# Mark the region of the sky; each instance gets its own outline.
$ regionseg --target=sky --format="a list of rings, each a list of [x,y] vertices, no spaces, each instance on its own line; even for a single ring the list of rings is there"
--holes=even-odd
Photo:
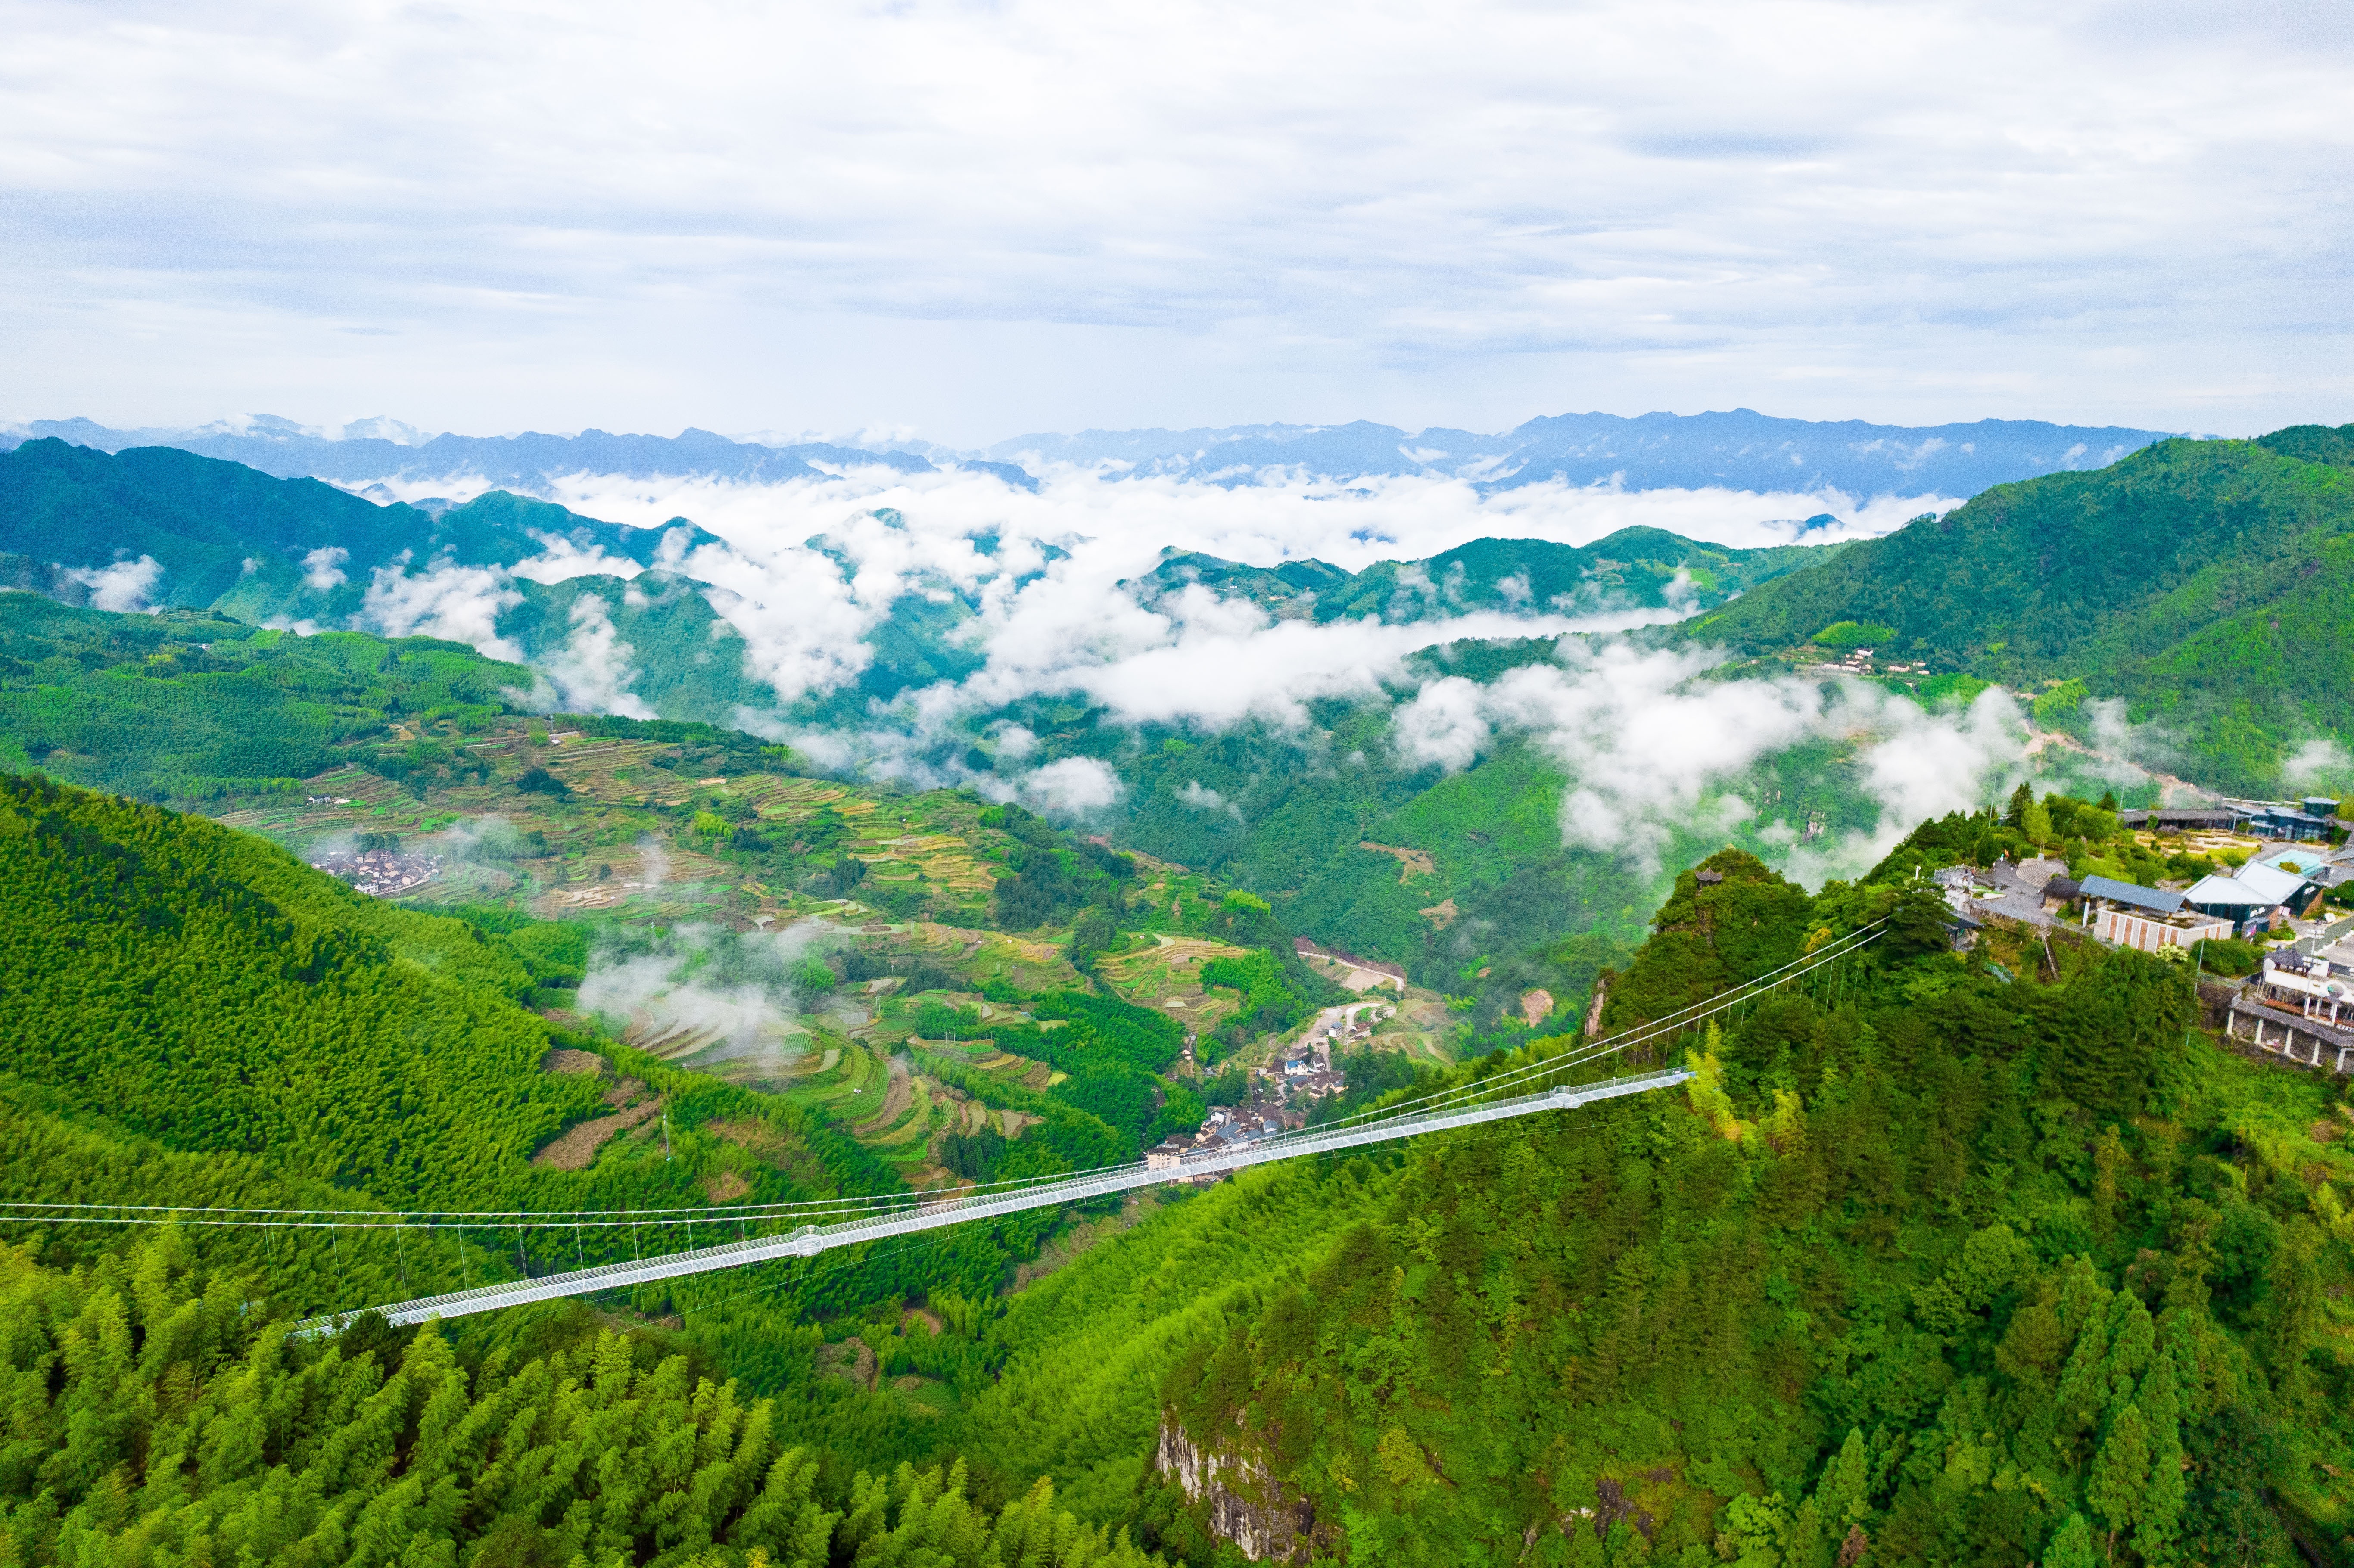
[[[446,5],[0,0],[0,416],[180,426],[245,409],[326,424],[383,412],[429,429],[781,431],[910,436],[971,447],[1029,431],[1358,418],[1495,430],[1545,412],[1720,408],[1918,424],[1997,416],[2247,434],[2299,420],[2354,420],[2354,217],[2348,192],[2354,12],[2327,0],[2242,5],[1665,0],[1347,6],[1161,4]]]

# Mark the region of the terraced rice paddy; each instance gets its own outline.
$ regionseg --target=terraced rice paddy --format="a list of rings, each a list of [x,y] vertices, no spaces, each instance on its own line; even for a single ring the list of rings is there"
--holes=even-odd
[[[764,773],[713,777],[663,765],[679,748],[649,740],[560,733],[536,737],[521,726],[491,735],[434,736],[489,770],[488,779],[435,783],[428,801],[354,762],[305,781],[306,795],[230,811],[223,821],[274,838],[300,854],[338,834],[396,832],[408,849],[443,854],[441,871],[403,900],[422,905],[518,901],[541,918],[595,917],[706,921],[745,927],[813,916],[871,923],[875,906],[905,907],[912,896],[955,925],[909,935],[909,948],[937,961],[979,958],[972,970],[1036,988],[1079,983],[1055,948],[964,927],[983,924],[998,872],[980,845],[1000,836],[979,827],[980,802],[949,793],[880,798],[838,782]],[[822,902],[762,882],[759,865],[718,859],[679,832],[679,810],[714,808],[726,820],[756,821],[778,838],[822,817],[824,860],[845,856],[868,867],[859,896]],[[532,768],[546,768],[568,794],[522,793],[515,783]]]
[[[1202,966],[1218,957],[1242,957],[1246,950],[1209,939],[1156,934],[1153,946],[1097,959],[1095,972],[1122,998],[1140,1005],[1157,1007],[1197,1033],[1213,1030],[1240,1009],[1240,1000],[1231,989],[1204,990],[1199,978]]]
[[[997,931],[919,921],[891,928],[888,944],[891,952],[921,958],[972,980],[976,988],[982,980],[997,979],[1029,992],[1083,987],[1085,982],[1056,944]]]
[[[945,970],[955,989],[903,995],[895,979],[842,986],[802,1017],[668,1016],[657,1002],[618,1025],[628,1043],[668,1062],[795,1100],[891,1161],[917,1187],[954,1181],[936,1161],[944,1137],[989,1129],[1017,1138],[1036,1118],[981,1102],[938,1075],[952,1071],[1036,1094],[1064,1079],[1046,1063],[1001,1051],[992,1041],[915,1039],[914,1021],[925,1002],[1004,1015],[979,994],[991,981],[1034,993],[1087,987],[1056,942],[983,928],[1005,835],[980,825],[981,802],[950,793],[881,796],[837,781],[760,773],[725,778],[663,765],[682,748],[651,741],[579,735],[534,736],[522,725],[501,734],[437,737],[490,770],[487,779],[434,784],[429,800],[354,764],[306,781],[307,795],[231,812],[225,821],[271,836],[299,853],[330,835],[395,832],[408,852],[442,854],[438,874],[402,901],[421,905],[511,903],[543,919],[712,924],[747,929],[813,922],[822,945],[853,941],[867,957]],[[1181,934],[1188,910],[1218,892],[1185,869],[1140,855],[1140,923],[1172,928],[1139,951],[1102,959],[1097,971],[1106,988],[1204,1032],[1230,1019],[1239,1003],[1233,992],[1202,989],[1201,965],[1241,949]],[[704,853],[720,841],[689,835],[683,810],[715,811],[725,822],[751,824],[792,858]],[[801,880],[846,858],[867,868],[847,897],[820,898],[761,880],[787,863]],[[562,793],[522,792],[516,783],[532,768],[544,768],[565,787]],[[921,909],[928,918],[886,917],[891,910]]]
[[[919,1046],[923,1054],[937,1057],[968,1070],[1029,1089],[1043,1090],[1063,1080],[1066,1075],[1051,1068],[1047,1064],[1002,1051],[990,1040],[964,1042],[926,1041]]]

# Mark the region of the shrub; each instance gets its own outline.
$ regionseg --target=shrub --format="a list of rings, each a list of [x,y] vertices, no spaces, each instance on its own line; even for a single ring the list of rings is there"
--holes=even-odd
[[[2191,955],[2194,961],[2206,971],[2222,975],[2242,975],[2253,972],[2258,966],[2264,949],[2257,944],[2234,939],[2210,939],[2194,943]]]
[[[1884,625],[1842,620],[1830,625],[1816,634],[1812,641],[1819,646],[1840,649],[1876,644],[1893,640],[1897,634],[1895,629]]]

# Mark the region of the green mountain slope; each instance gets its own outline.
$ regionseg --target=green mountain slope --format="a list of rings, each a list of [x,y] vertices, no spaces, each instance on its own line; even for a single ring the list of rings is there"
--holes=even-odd
[[[0,775],[0,943],[11,1029],[0,1050],[0,1072],[173,1151],[262,1157],[289,1179],[332,1183],[366,1200],[404,1206],[564,1206],[598,1179],[530,1165],[532,1152],[604,1104],[595,1078],[543,1073],[550,1026],[516,1003],[536,984],[531,958],[458,920],[414,913],[361,895],[261,840],[174,812],[11,775]],[[824,1192],[882,1179],[854,1149],[779,1107],[779,1132],[808,1148],[799,1181],[775,1171],[768,1180],[777,1192]],[[54,1185],[63,1172],[27,1170],[13,1152],[10,1185],[20,1192]],[[678,1196],[689,1184],[686,1171],[637,1171]]]
[[[199,799],[283,787],[335,765],[345,746],[399,717],[477,726],[533,685],[532,671],[485,658],[468,646],[420,638],[393,641],[344,631],[298,637],[208,613],[172,610],[148,616],[70,608],[27,592],[0,591],[0,766],[37,766],[62,779],[128,792]]]
[[[693,1210],[723,1201],[782,1202],[904,1188],[896,1169],[792,1100],[673,1068],[606,1039],[564,1031],[521,1005],[568,963],[576,984],[587,941],[548,944],[546,926],[506,937],[364,896],[260,839],[157,808],[0,774],[0,995],[13,1023],[0,1052],[0,1100],[16,1134],[0,1155],[0,1192],[16,1201],[549,1212]],[[201,1232],[196,1254],[215,1266],[268,1271],[263,1291],[276,1311],[312,1312],[423,1294],[529,1264],[535,1271],[684,1245],[688,1232],[671,1223],[635,1232],[563,1226],[398,1234],[240,1230]],[[929,1277],[979,1290],[1034,1246],[1045,1216],[958,1232],[919,1257],[884,1255],[805,1279],[771,1277],[762,1283],[769,1305],[790,1312],[847,1298],[859,1304]],[[15,1231],[43,1257],[84,1259],[122,1240],[100,1226]],[[638,1107],[581,1160],[535,1160],[561,1133]],[[716,1280],[710,1291],[657,1292],[648,1304],[725,1298],[743,1286]],[[559,1071],[547,1056],[555,1046],[603,1056],[588,1055]]]
[[[2211,1045],[2183,969],[2055,937],[2052,954],[1998,928],[1966,959],[1948,954],[1935,895],[1835,884],[1812,897],[1734,850],[1678,878],[1642,948],[1605,973],[1610,1028],[1657,1016],[1885,916],[1891,935],[1810,985],[1672,1044],[1700,1074],[1690,1092],[1466,1132],[1387,1152],[1288,1166],[1133,1210],[1031,1288],[994,1300],[1016,1239],[963,1228],[899,1254],[714,1278],[637,1303],[685,1327],[603,1336],[588,1313],[289,1342],[288,1309],[507,1266],[518,1237],[413,1237],[406,1253],[353,1237],[191,1231],[126,1245],[93,1227],[13,1228],[0,1266],[9,1444],[0,1450],[0,1547],[22,1563],[175,1562],[239,1549],[269,1561],[657,1562],[705,1568],[862,1563],[1141,1562],[1130,1541],[1207,1568],[1240,1517],[1278,1521],[1353,1562],[1908,1563],[2341,1562],[2354,1440],[2343,1358],[2354,1168],[2329,1086]],[[319,1207],[466,1201],[526,1209],[692,1204],[723,1173],[763,1197],[861,1187],[872,1162],[787,1105],[598,1045],[667,1102],[681,1158],[624,1137],[578,1172],[525,1164],[534,1143],[595,1107],[599,1084],[540,1070],[549,1029],[510,999],[535,980],[528,947],[356,897],[254,840],[153,808],[16,779],[0,783],[0,986],[16,1032],[0,1068],[11,1132],[0,1196]],[[530,1226],[519,1240],[536,1267],[613,1245]],[[1196,1454],[1225,1500],[1186,1496],[1154,1455]],[[1458,1083],[1543,1059],[1558,1038],[1452,1070]]]
[[[1740,549],[1701,544],[1662,530],[1634,526],[1582,547],[1539,540],[1481,538],[1418,562],[1381,562],[1354,574],[1312,558],[1261,568],[1202,554],[1170,551],[1140,586],[1148,600],[1197,582],[1226,598],[1246,599],[1278,615],[1326,620],[1371,615],[1391,622],[1411,622],[1478,609],[1526,612],[1584,613],[1609,607],[1713,606],[1738,593],[1823,557],[1843,546],[1797,546]]]
[[[559,506],[496,491],[439,514],[403,504],[379,505],[313,479],[280,480],[249,468],[168,448],[135,448],[112,455],[46,438],[0,454],[0,555],[90,572],[148,556],[160,571],[144,594],[150,602],[223,611],[249,620],[309,617],[339,625],[357,609],[373,569],[406,559],[420,566],[443,556],[461,565],[506,567],[545,552],[546,538],[642,565],[713,542],[713,536],[681,520],[655,530],[584,518]]]
[[[2302,426],[2253,441],[2163,441],[2105,469],[1998,486],[1939,519],[1923,519],[1776,580],[1686,626],[1683,634],[1759,655],[1796,652],[1840,622],[1888,629],[1875,653],[2027,688],[2077,678],[2093,697],[2125,697],[2136,720],[2161,720],[2201,781],[2230,789],[2274,789],[2283,758],[2308,736],[2354,734],[2354,440],[2345,431]]]
[[[1965,961],[1945,952],[1939,902],[1836,885],[1812,898],[1732,852],[1706,863],[1721,883],[1681,876],[1649,944],[1613,984],[1617,1026],[1769,969],[1814,940],[1893,913],[1897,933],[1811,987],[1681,1043],[1701,1075],[1690,1092],[1463,1134],[1331,1173],[1276,1172],[1197,1200],[1079,1264],[1057,1297],[1100,1303],[1117,1332],[1027,1303],[1007,1317],[1008,1375],[988,1403],[1078,1488],[1124,1451],[1197,1463],[1191,1499],[1166,1472],[1135,1494],[1148,1539],[1201,1560],[1243,1518],[1338,1561],[1763,1563],[2225,1563],[2346,1560],[2346,1314],[2334,1294],[2352,1277],[2338,1187],[2354,1179],[2327,1085],[2221,1053],[2197,1033],[2190,977],[2143,957],[2062,942],[2059,980],[2006,980],[1988,959],[2032,972],[2010,937]],[[1063,1418],[1043,1396],[1055,1369],[1088,1366],[1093,1404]],[[1294,1251],[1293,1215],[1322,1211],[1325,1240]],[[1140,1412],[1126,1392],[1159,1368],[1160,1410]],[[1150,1305],[1116,1304],[1124,1279]]]

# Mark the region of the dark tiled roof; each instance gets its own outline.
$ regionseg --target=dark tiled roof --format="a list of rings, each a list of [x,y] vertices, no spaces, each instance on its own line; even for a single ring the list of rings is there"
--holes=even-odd
[[[2094,874],[2083,879],[2082,891],[2084,896],[2162,915],[2174,913],[2181,907],[2184,896],[2179,892],[2162,892]]]

